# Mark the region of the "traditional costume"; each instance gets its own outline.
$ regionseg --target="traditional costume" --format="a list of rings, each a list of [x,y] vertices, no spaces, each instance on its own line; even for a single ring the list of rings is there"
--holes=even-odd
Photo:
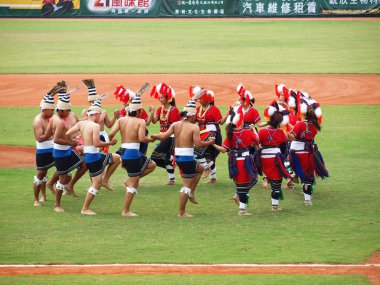
[[[50,168],[55,165],[53,154],[53,147],[54,143],[53,140],[45,140],[47,141],[40,142],[36,141],[36,162],[37,170],[46,170]],[[40,111],[47,110],[53,110],[57,107],[54,104],[54,95],[59,92],[59,87],[55,86],[51,91],[46,94],[40,103]],[[47,180],[46,176],[43,181]],[[47,119],[48,124],[50,119]],[[37,178],[35,175],[35,180]]]
[[[240,83],[237,87],[237,92],[239,96],[239,100],[250,104],[249,105],[248,109],[243,107],[243,127],[249,130],[251,125],[257,125],[255,124],[261,120],[261,118],[259,113],[253,106],[255,100],[251,92],[249,91]]]
[[[243,128],[243,119],[244,115],[242,106],[236,107],[231,110],[226,122],[228,124],[233,124],[234,128],[232,138],[225,138],[222,146],[228,151],[228,158],[229,176],[235,182],[236,188],[236,196],[235,200],[239,201],[239,214],[242,215],[246,214],[246,206],[248,203],[250,189],[257,183],[257,171],[253,156],[250,153],[250,147],[258,143],[258,138],[254,132],[250,129]]]
[[[58,175],[62,175],[70,173],[73,170],[81,165],[84,161],[82,157],[69,145],[61,145],[54,142],[53,149],[53,155]],[[56,109],[60,110],[71,110],[70,96],[67,92],[67,86],[65,82],[64,84],[66,87],[59,94],[58,92],[59,98]],[[56,187],[58,188],[58,182]],[[60,190],[66,190],[64,189],[58,189]],[[65,124],[67,123],[63,120]]]
[[[207,107],[199,106],[197,108],[197,121],[199,126],[200,132],[200,137],[202,141],[207,141],[211,138],[215,138],[215,143],[219,145],[222,143],[222,138],[220,129],[219,125],[222,118],[221,112],[214,104],[214,92],[210,90],[206,90],[205,92],[202,92],[197,89],[200,87],[196,87],[197,94],[195,94],[193,90],[190,95],[194,94],[193,99],[201,99],[204,101],[209,103]],[[215,166],[216,159],[219,154],[218,150],[211,146],[201,148],[195,148],[195,157],[200,164],[204,165],[204,169],[206,170],[210,169],[210,182],[215,181],[216,179],[216,164]],[[211,161],[206,163],[206,158]]]
[[[95,177],[102,174],[107,165],[112,163],[112,153],[101,154],[99,148],[94,146],[89,146],[83,145],[84,153],[84,160],[89,172],[91,177]],[[101,113],[102,111],[101,107],[96,103],[101,101],[99,100],[94,101],[92,105],[87,110],[87,115],[89,116],[97,113]],[[109,142],[109,140],[107,134],[107,138]],[[99,189],[94,189],[97,190]]]
[[[169,180],[168,184],[174,184],[175,182],[174,168],[173,164],[174,144],[174,135],[165,140],[160,141],[154,150],[151,157],[156,164],[158,166],[166,169],[169,176]],[[163,106],[156,110],[155,118],[159,121],[160,125],[160,133],[166,132],[173,123],[181,120],[178,108],[174,106],[170,106],[168,110],[165,110]],[[175,97],[175,92],[173,88],[169,86],[164,83],[159,83],[153,87],[150,95],[155,98],[159,100],[160,96],[163,96],[167,98],[170,103]]]
[[[282,113],[283,119],[279,126],[269,126],[263,129],[258,132],[261,147],[257,153],[255,161],[260,174],[264,173],[269,181],[271,187],[272,209],[277,211],[279,203],[278,200],[283,198],[281,187],[282,179],[285,178],[293,179],[284,165],[284,154],[286,149],[287,137],[281,127],[287,125],[289,119],[288,114],[289,112],[273,101],[271,105],[264,111],[270,118],[276,112]]]
[[[325,166],[323,158],[320,152],[319,152],[317,144],[315,144],[314,139],[319,130],[309,121],[304,119],[297,122],[293,129],[292,133],[294,136],[294,141],[291,142],[290,149],[290,162],[293,170],[301,180],[303,187],[304,197],[306,205],[311,205],[311,196],[313,192],[315,183],[315,176],[321,177],[322,179],[329,176],[328,172]],[[319,122],[322,122],[322,112],[319,103],[307,96],[299,96],[300,100],[299,105],[299,110],[298,110],[300,117],[305,118],[307,111],[313,110]]]
[[[194,178],[197,172],[199,164],[197,162],[194,157],[194,148],[183,148],[175,147],[175,159],[180,171],[183,178]],[[188,116],[191,116],[196,115],[196,105],[195,101],[191,100],[190,100],[185,107],[183,111],[186,111]],[[191,194],[186,192],[184,192],[189,195]],[[181,191],[183,190],[182,188]]]
[[[102,101],[103,100],[107,97],[108,97],[108,94],[101,96],[98,94],[95,86],[94,79],[86,79],[82,80],[83,84],[87,87],[88,93],[88,100],[91,105],[92,106],[96,106],[100,108],[100,111],[102,111],[101,107]],[[100,140],[104,142],[109,142],[109,138],[107,132],[103,129],[100,133]],[[107,146],[103,148],[102,152],[104,153],[108,153],[109,151],[109,146]]]
[[[129,105],[131,101],[137,97],[141,100],[141,96],[139,96],[133,91],[129,89],[124,88],[122,85],[118,85],[114,93],[117,99],[118,99],[123,103],[125,107],[120,110],[120,117],[124,117],[128,115]],[[148,115],[144,108],[140,108],[141,113],[135,118],[138,118],[143,119],[146,123],[148,119]],[[142,154],[146,155],[146,154],[148,147],[148,143],[140,143],[140,149],[139,149]],[[146,131],[145,134],[148,135],[149,133],[148,129],[146,127]]]
[[[140,152],[140,143],[122,143],[121,148],[121,153],[120,153],[122,160],[122,165],[127,171],[129,177],[133,177],[140,176],[144,171],[147,167],[151,159],[146,156]],[[128,111],[131,112],[139,110],[143,108],[142,105],[140,96],[136,96],[129,105]]]

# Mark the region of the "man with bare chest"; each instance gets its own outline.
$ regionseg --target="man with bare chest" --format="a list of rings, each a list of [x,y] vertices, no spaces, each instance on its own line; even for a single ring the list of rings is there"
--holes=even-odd
[[[203,166],[197,163],[194,157],[194,146],[199,147],[206,147],[215,143],[214,137],[207,142],[201,141],[199,128],[194,124],[196,120],[196,105],[194,101],[189,101],[184,109],[180,114],[183,120],[173,123],[165,133],[150,136],[155,139],[164,140],[174,134],[175,138],[175,152],[176,162],[182,172],[183,186],[180,191],[180,203],[178,217],[192,217],[194,216],[186,212],[186,208],[187,200],[189,200],[193,203],[197,204],[194,193],[197,185],[204,170]]]
[[[109,179],[117,167],[120,163],[120,155],[108,153],[106,154],[101,154],[99,148],[117,144],[117,140],[113,139],[109,142],[102,142],[99,137],[100,127],[97,122],[100,118],[101,114],[101,108],[96,106],[92,106],[87,109],[87,120],[83,120],[78,122],[65,133],[69,136],[79,131],[82,133],[83,141],[85,163],[88,169],[92,181],[92,185],[88,190],[81,212],[81,214],[88,215],[96,215],[96,213],[88,208],[102,186],[104,186],[108,189],[112,190],[109,184]],[[105,174],[104,180],[102,179],[102,175],[107,165],[109,165]]]
[[[45,202],[46,200],[47,173],[50,168],[55,165],[53,154],[53,136],[46,137],[46,131],[50,120],[54,113],[55,106],[54,103],[54,96],[59,90],[59,86],[54,86],[44,97],[40,104],[41,113],[34,118],[33,125],[34,134],[36,142],[36,161],[37,173],[34,177],[33,192],[34,190],[34,206],[39,207],[41,206],[40,202]],[[55,195],[54,189],[52,185],[57,181],[57,174],[56,171],[49,182],[49,186],[51,193]],[[39,199],[39,194],[41,191],[41,199]]]
[[[54,211],[59,212],[64,212],[64,210],[61,206],[61,198],[64,190],[70,194],[75,195],[74,189],[74,185],[87,170],[83,158],[72,148],[78,146],[78,142],[71,137],[66,135],[67,130],[76,124],[78,121],[74,113],[71,112],[70,96],[66,93],[67,87],[66,82],[60,83],[65,86],[64,92],[59,93],[59,98],[57,106],[57,115],[53,116],[49,124],[50,132],[54,133],[54,140],[53,155],[59,178],[56,188],[56,201]],[[69,180],[68,174],[77,167],[78,169],[73,178]]]

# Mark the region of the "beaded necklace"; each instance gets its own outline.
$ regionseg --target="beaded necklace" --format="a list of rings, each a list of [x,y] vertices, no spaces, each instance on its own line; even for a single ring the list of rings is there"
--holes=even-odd
[[[198,119],[202,119],[202,120],[204,119],[207,112],[211,105],[208,105],[208,106],[205,111],[203,108],[203,106],[200,106],[199,113],[198,111],[197,117]]]
[[[165,115],[164,112],[164,107],[162,107],[160,114],[160,121],[164,122],[168,121],[168,119],[171,107],[170,106],[166,113]]]

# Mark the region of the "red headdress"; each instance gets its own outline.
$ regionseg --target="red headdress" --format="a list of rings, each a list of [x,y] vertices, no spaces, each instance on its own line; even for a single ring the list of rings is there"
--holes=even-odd
[[[237,85],[237,94],[240,96],[239,99],[246,102],[250,102],[255,99],[254,98],[250,91],[249,91],[244,87],[242,83],[239,83],[238,87]]]
[[[164,83],[160,83],[156,85],[155,85],[152,90],[150,94],[150,96],[156,99],[159,99],[161,95],[167,98],[170,103],[175,96],[175,92],[173,88],[169,86]]]
[[[278,98],[282,95],[283,97],[284,95],[284,101],[287,102],[289,98],[289,92],[287,88],[286,88],[284,84],[276,84],[275,87],[275,91]]]
[[[120,86],[117,86],[115,91],[114,94],[116,98],[117,99],[118,99],[123,103],[125,104],[129,102],[135,98],[136,97],[136,93],[129,89],[124,88],[122,85],[118,85]]]

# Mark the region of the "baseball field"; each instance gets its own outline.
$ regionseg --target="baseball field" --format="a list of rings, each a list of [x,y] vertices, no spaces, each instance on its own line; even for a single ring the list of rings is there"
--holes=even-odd
[[[307,20],[240,19],[194,20],[106,20],[102,19],[60,20],[0,19],[0,113],[0,284],[372,284],[380,284],[379,154],[380,136],[380,22],[379,18],[339,19]],[[293,190],[284,189],[283,212],[271,212],[270,191],[263,189],[261,180],[251,189],[249,209],[253,216],[239,217],[234,203],[229,199],[235,192],[234,183],[228,178],[227,155],[220,154],[217,160],[217,183],[212,185],[200,183],[197,189],[198,205],[188,205],[188,211],[196,216],[191,219],[180,219],[176,216],[181,185],[179,174],[176,169],[177,186],[163,186],[167,179],[166,171],[158,169],[142,180],[132,208],[140,217],[126,219],[120,215],[124,201],[126,172],[120,167],[110,179],[115,191],[102,189],[91,206],[98,214],[92,217],[79,215],[90,180],[86,175],[77,183],[75,189],[81,197],[64,196],[62,202],[65,212],[61,214],[53,213],[54,197],[48,193],[48,200],[39,208],[33,207],[34,145],[32,123],[43,95],[59,80],[67,80],[70,89],[80,84],[80,79],[94,78],[99,93],[112,93],[119,84],[136,91],[146,82],[153,84],[164,82],[176,89],[176,102],[181,109],[188,99],[188,86],[198,84],[215,92],[216,104],[224,114],[237,97],[236,86],[241,81],[256,98],[256,106],[260,113],[275,96],[274,85],[280,83],[294,89],[306,91],[322,105],[323,115],[322,131],[316,139],[330,173],[329,179],[317,180],[312,207],[304,207],[300,184]],[[76,115],[87,105],[87,89],[82,86],[70,98]],[[122,105],[111,95],[102,106],[111,113]],[[147,93],[142,98],[144,106],[160,104]],[[158,125],[149,125],[150,133],[158,133]],[[149,146],[148,156],[154,147],[154,143]]]

